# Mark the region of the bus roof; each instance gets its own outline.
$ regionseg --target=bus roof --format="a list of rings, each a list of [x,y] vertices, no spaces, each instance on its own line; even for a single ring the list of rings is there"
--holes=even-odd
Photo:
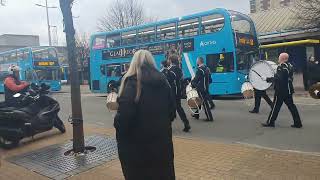
[[[48,49],[50,48],[55,49],[55,47],[49,46],[30,46],[32,47],[27,47],[15,49],[6,51],[0,52],[0,55],[10,53],[17,51],[35,49],[39,50],[40,49]]]
[[[204,16],[209,15],[213,13],[229,13],[229,10],[222,8],[217,8],[215,9],[203,12],[192,14],[193,15],[182,16],[178,18],[174,18],[163,20],[157,22],[142,24],[144,25],[132,26],[127,28],[119,29],[112,31],[104,32],[100,32],[94,33],[91,37],[102,35],[105,35],[119,33],[125,31],[129,31],[138,29],[143,28],[147,28],[153,26],[176,22],[180,20],[184,20],[196,17]],[[231,12],[235,12],[237,11],[233,11]],[[237,13],[239,13],[238,11]],[[242,15],[244,15],[243,13]]]

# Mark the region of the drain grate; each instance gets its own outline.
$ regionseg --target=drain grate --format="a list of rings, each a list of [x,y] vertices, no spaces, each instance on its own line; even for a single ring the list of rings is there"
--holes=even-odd
[[[50,178],[55,179],[63,179],[80,173],[117,158],[117,146],[115,138],[97,135],[96,135],[85,138],[85,142],[86,146],[91,146],[96,147],[96,151],[88,153],[87,155],[81,156],[65,156],[64,153],[68,150],[72,149],[72,141],[66,144],[54,145],[25,154],[9,158],[8,161],[17,165],[25,168]]]

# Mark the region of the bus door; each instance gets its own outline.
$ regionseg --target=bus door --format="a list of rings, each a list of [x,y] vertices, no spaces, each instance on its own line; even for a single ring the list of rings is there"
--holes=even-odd
[[[101,69],[102,74],[104,74],[105,75],[100,77],[100,82],[105,82],[107,83],[103,83],[101,84],[106,84],[108,85],[104,87],[100,87],[100,90],[101,88],[102,92],[106,92],[108,90],[109,84],[119,80],[122,74],[122,67],[120,63],[116,63],[118,64],[112,64],[102,65],[100,69]]]
[[[234,64],[234,57],[232,52],[228,53],[223,53],[209,54],[205,55],[205,61],[212,74],[212,78],[213,82],[210,86],[209,90],[210,94],[214,95],[231,94],[235,91],[235,88],[233,82],[235,81]]]

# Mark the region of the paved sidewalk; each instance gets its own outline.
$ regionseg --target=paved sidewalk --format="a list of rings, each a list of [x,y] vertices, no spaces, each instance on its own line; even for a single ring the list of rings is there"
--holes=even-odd
[[[175,161],[176,175],[178,180],[191,180],[230,179],[234,180],[243,179],[250,179],[255,180],[259,179],[272,180],[282,179],[295,180],[313,180],[320,179],[320,156],[300,153],[263,149],[236,144],[225,144],[206,141],[195,139],[185,139],[176,137],[174,140],[175,156]],[[0,150],[1,159],[0,176],[0,180],[41,180],[47,178],[25,169],[9,163],[5,161],[5,158],[34,150],[50,145],[64,142],[72,137],[70,126],[67,134],[60,135],[56,130],[36,137],[36,141],[25,141],[19,148],[8,151]],[[109,180],[118,180],[123,179],[120,164],[118,159],[95,168],[83,173],[70,178],[75,180],[79,179],[88,180],[102,179]],[[86,135],[97,134],[114,135],[113,129],[107,129],[85,126]]]

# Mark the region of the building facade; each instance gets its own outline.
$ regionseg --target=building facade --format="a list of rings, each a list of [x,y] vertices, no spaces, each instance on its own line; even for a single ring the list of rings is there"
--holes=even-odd
[[[259,4],[255,9],[253,8],[250,16],[255,23],[259,37],[260,47],[260,52],[263,56],[262,57],[271,61],[277,61],[278,57],[281,52],[287,52],[290,56],[290,61],[294,66],[297,72],[303,74],[303,84],[305,89],[308,89],[309,85],[320,80],[320,63],[319,63],[317,68],[310,68],[316,61],[320,62],[320,28],[309,28],[297,15],[299,8],[293,4],[297,1],[289,0],[273,0],[267,1],[271,4],[265,9],[261,9],[261,2],[266,0],[251,0],[251,3],[255,3]],[[312,69],[318,69],[316,73],[310,70]]]
[[[293,6],[296,1],[297,0],[250,0],[250,11],[251,13],[255,13],[263,11],[268,11],[266,10],[274,9],[278,8],[285,7]]]
[[[40,46],[39,36],[35,35],[27,35],[9,34],[2,34],[4,35],[0,35],[0,52],[26,47],[35,46]]]

